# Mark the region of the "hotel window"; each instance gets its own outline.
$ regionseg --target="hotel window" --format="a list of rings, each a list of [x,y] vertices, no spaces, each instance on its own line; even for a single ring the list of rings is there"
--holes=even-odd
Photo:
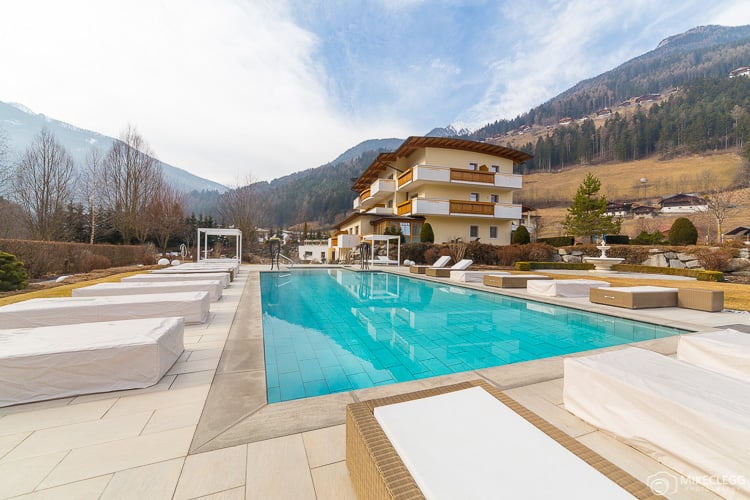
[[[476,163],[469,163],[469,170],[476,171],[478,167],[478,164]]]
[[[492,239],[497,239],[498,231],[498,227],[496,226],[490,226],[489,229],[489,238]]]
[[[393,201],[392,199],[387,202],[387,208],[393,208]]]
[[[490,197],[490,202],[493,203],[498,203],[498,195],[496,194],[491,194]]]
[[[497,165],[492,165],[491,168],[492,171],[496,173],[499,173],[500,171],[500,167]]]
[[[478,202],[479,200],[479,193],[470,193],[470,201],[474,202]]]
[[[470,228],[470,238],[478,238],[479,236],[479,226],[475,225],[471,225]]]

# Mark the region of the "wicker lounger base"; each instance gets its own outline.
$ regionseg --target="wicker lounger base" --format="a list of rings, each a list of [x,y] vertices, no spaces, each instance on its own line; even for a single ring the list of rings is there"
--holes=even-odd
[[[424,496],[374,416],[375,407],[438,395],[479,386],[583,460],[637,498],[663,498],[654,494],[649,487],[584,445],[527,409],[500,391],[481,381],[472,381],[428,390],[356,403],[346,405],[346,462],[355,491],[359,499],[420,499]]]
[[[428,276],[434,277],[449,278],[450,276],[451,268],[426,268],[424,273]]]
[[[550,280],[551,278],[541,275],[489,275],[484,277],[483,281],[483,285],[500,288],[526,288],[528,280]]]
[[[677,307],[677,289],[653,287],[607,287],[609,288],[592,288],[589,292],[589,302],[632,309],[667,307]],[[646,288],[650,289],[645,291]]]

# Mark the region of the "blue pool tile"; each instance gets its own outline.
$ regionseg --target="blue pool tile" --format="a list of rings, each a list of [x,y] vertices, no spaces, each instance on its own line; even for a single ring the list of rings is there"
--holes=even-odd
[[[268,388],[267,393],[267,397],[268,403],[274,403],[282,401],[279,389],[278,387],[271,387],[273,388]]]
[[[283,354],[277,355],[276,362],[279,373],[284,373],[295,372],[299,371],[299,366],[298,361],[296,357],[293,353]]]
[[[324,377],[323,373],[316,359],[306,359],[304,360],[300,360],[299,365],[302,379],[306,382],[323,379]]]
[[[327,384],[324,380],[315,380],[317,381],[304,382],[304,390],[306,397],[311,397],[329,394],[331,393],[331,390]]]
[[[347,375],[354,389],[368,388],[374,386],[373,382],[370,378],[365,372]]]

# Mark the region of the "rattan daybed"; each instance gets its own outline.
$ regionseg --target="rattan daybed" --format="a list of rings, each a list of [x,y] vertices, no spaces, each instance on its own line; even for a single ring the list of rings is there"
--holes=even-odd
[[[589,302],[632,309],[666,307],[677,307],[678,288],[672,288],[653,286],[633,286],[631,287],[618,287],[596,288],[590,289],[589,298]]]
[[[426,498],[374,415],[376,408],[480,387],[511,410],[558,443],[564,448],[582,460],[628,492],[638,498],[662,498],[653,494],[649,487],[584,445],[558,429],[501,392],[482,381],[473,381],[434,389],[351,404],[346,407],[346,462],[355,491],[359,499],[384,499],[388,498],[407,499]],[[436,449],[429,451],[441,456],[450,454],[451,450]],[[509,491],[497,491],[497,498],[513,494]],[[533,471],[544,482],[545,470]],[[512,453],[509,449],[498,447],[497,454]],[[503,429],[502,422],[498,422],[498,429]],[[566,456],[579,461],[565,452]],[[457,476],[455,481],[462,481]]]
[[[528,280],[550,280],[551,278],[542,275],[528,274],[518,274],[514,275],[489,275],[484,277],[483,281],[483,285],[500,288],[526,288]]]

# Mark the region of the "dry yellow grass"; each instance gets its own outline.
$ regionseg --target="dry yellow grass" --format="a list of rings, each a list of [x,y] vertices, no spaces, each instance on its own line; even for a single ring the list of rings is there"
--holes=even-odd
[[[116,274],[102,278],[61,285],[51,288],[13,295],[6,297],[0,299],[0,306],[6,305],[34,298],[48,298],[71,297],[73,288],[74,289],[99,283],[112,282],[119,282],[122,278],[144,272],[145,271],[135,271]]]

